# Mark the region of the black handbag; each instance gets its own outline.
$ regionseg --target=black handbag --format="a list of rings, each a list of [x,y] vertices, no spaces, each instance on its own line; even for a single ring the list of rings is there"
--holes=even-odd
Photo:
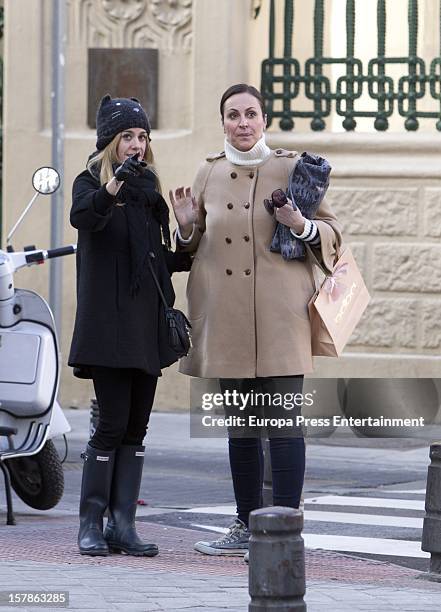
[[[183,312],[168,305],[152,265],[151,259],[155,257],[154,253],[150,253],[150,257],[147,258],[149,267],[160,297],[163,306],[159,321],[160,330],[159,331],[161,368],[170,365],[188,354],[191,347],[191,325],[187,318]]]

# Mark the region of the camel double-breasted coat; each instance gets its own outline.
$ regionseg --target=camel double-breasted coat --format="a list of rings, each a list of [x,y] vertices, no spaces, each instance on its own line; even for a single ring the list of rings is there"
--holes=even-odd
[[[312,372],[311,333],[307,305],[315,291],[311,261],[285,261],[279,253],[270,252],[269,248],[276,224],[275,218],[266,211],[263,202],[277,188],[287,189],[289,174],[300,157],[296,152],[278,149],[256,167],[234,165],[222,153],[208,157],[199,170],[192,189],[199,206],[199,216],[191,242],[180,249],[196,253],[187,285],[188,313],[192,328],[193,347],[180,364],[180,371],[191,376],[211,378],[246,378],[295,375]],[[315,219],[322,244],[314,253],[330,271],[333,266],[336,242],[341,240],[339,226],[329,205],[323,200]]]

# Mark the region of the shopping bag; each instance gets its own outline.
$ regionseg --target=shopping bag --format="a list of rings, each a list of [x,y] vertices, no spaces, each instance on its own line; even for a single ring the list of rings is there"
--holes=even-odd
[[[354,258],[350,249],[346,246],[343,251],[338,252],[331,276],[328,271],[323,282],[309,302],[308,307],[311,326],[312,356],[340,356],[351,335],[367,307],[370,300],[370,296]],[[317,265],[323,270],[315,257],[314,258]]]

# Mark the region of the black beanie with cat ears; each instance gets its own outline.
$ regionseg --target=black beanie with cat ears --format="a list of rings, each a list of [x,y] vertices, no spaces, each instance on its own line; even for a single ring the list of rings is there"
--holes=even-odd
[[[102,99],[98,108],[96,122],[97,136],[96,149],[100,150],[104,149],[113,139],[118,134],[125,130],[136,127],[144,129],[150,136],[151,126],[146,113],[140,103],[136,98],[111,98],[110,94],[106,94]]]

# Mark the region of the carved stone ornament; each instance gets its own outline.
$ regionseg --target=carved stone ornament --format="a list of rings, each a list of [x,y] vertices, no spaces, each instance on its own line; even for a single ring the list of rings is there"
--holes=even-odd
[[[146,7],[146,0],[101,0],[104,11],[112,18],[117,20],[132,21],[138,18],[142,14]]]
[[[150,0],[152,14],[161,26],[167,28],[177,28],[181,27],[190,21],[192,17],[192,0]]]
[[[191,51],[192,39],[192,0],[65,0],[68,13],[68,44],[74,44],[75,41],[90,48],[155,48],[167,53],[187,53]]]

